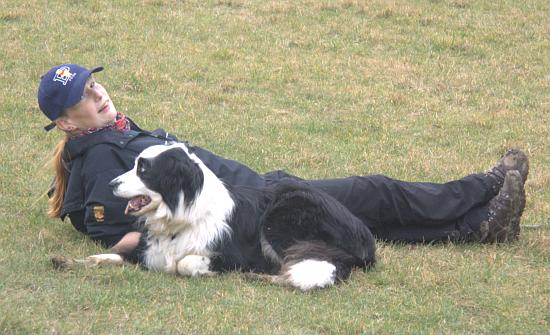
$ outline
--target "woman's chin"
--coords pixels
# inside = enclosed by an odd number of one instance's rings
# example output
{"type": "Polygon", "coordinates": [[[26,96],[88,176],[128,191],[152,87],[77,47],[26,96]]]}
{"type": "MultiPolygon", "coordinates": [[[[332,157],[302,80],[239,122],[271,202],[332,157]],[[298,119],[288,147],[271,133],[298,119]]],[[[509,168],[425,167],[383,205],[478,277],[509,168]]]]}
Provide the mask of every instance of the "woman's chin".
{"type": "Polygon", "coordinates": [[[114,123],[116,120],[117,112],[115,108],[113,107],[107,111],[99,115],[102,120],[104,120],[103,124],[108,125],[114,123]]]}

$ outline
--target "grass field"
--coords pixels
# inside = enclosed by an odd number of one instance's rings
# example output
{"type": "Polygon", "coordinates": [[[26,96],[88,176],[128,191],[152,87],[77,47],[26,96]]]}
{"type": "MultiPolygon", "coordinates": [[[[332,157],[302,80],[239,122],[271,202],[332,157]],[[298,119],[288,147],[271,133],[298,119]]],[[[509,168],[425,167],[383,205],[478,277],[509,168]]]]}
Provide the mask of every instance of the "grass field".
{"type": "Polygon", "coordinates": [[[550,2],[543,0],[511,1],[398,1],[309,0],[293,1],[28,1],[0,0],[0,160],[0,334],[247,334],[550,334],[550,2]],[[531,174],[526,186],[528,199],[523,224],[539,228],[524,228],[519,242],[507,245],[417,245],[379,244],[379,265],[369,273],[354,272],[350,281],[332,289],[306,293],[245,281],[237,274],[205,279],[185,279],[132,267],[59,272],[52,269],[48,257],[59,254],[82,256],[103,251],[65,223],[47,218],[45,192],[51,179],[47,161],[61,133],[41,131],[48,120],[39,113],[35,97],[40,75],[53,65],[70,61],[88,66],[103,65],[107,70],[95,77],[107,87],[117,107],[147,129],[161,128],[228,158],[240,160],[261,173],[281,168],[307,179],[380,173],[399,179],[442,182],[490,167],[508,147],[521,147],[531,155],[531,174]]]}

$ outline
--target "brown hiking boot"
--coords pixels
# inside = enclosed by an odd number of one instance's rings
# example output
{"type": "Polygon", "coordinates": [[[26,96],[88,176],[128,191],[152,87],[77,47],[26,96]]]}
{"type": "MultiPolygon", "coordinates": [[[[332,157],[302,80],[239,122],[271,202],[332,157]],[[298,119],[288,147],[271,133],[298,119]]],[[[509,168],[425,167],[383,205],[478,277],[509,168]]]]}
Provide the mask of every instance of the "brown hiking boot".
{"type": "Polygon", "coordinates": [[[495,166],[485,173],[497,181],[497,187],[495,190],[497,194],[498,190],[502,187],[507,172],[511,170],[517,170],[520,174],[524,184],[526,180],[529,172],[529,163],[527,155],[522,150],[516,149],[509,149],[506,153],[495,165],[495,166]]]}
{"type": "Polygon", "coordinates": [[[511,170],[506,173],[502,187],[499,193],[490,201],[488,218],[480,224],[480,242],[491,243],[509,242],[517,240],[520,232],[520,221],[525,203],[525,193],[523,185],[523,180],[520,172],[516,170],[511,170]]]}

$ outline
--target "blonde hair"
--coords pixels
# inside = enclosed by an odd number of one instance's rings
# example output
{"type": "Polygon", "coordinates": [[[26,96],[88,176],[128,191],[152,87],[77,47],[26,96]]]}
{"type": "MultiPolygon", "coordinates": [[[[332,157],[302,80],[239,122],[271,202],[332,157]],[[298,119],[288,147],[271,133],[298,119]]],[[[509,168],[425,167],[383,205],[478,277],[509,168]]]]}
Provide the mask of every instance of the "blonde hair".
{"type": "Polygon", "coordinates": [[[68,134],[58,142],[54,150],[52,161],[53,168],[54,170],[53,193],[48,202],[48,216],[55,218],[59,218],[62,210],[68,180],[69,171],[63,159],[63,153],[67,142],[69,138],[68,134]]]}

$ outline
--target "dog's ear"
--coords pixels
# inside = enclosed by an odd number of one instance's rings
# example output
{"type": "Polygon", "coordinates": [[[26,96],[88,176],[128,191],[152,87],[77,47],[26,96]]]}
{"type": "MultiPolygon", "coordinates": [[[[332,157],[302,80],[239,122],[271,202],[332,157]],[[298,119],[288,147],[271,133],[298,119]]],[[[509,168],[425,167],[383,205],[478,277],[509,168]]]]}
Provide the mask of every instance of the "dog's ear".
{"type": "Polygon", "coordinates": [[[203,173],[198,164],[192,160],[184,150],[180,148],[174,148],[164,152],[155,159],[155,164],[160,166],[154,168],[155,170],[162,171],[159,176],[160,185],[158,190],[165,202],[173,213],[175,213],[180,200],[180,195],[183,194],[183,204],[187,207],[194,201],[202,189],[204,178],[203,173]]]}

